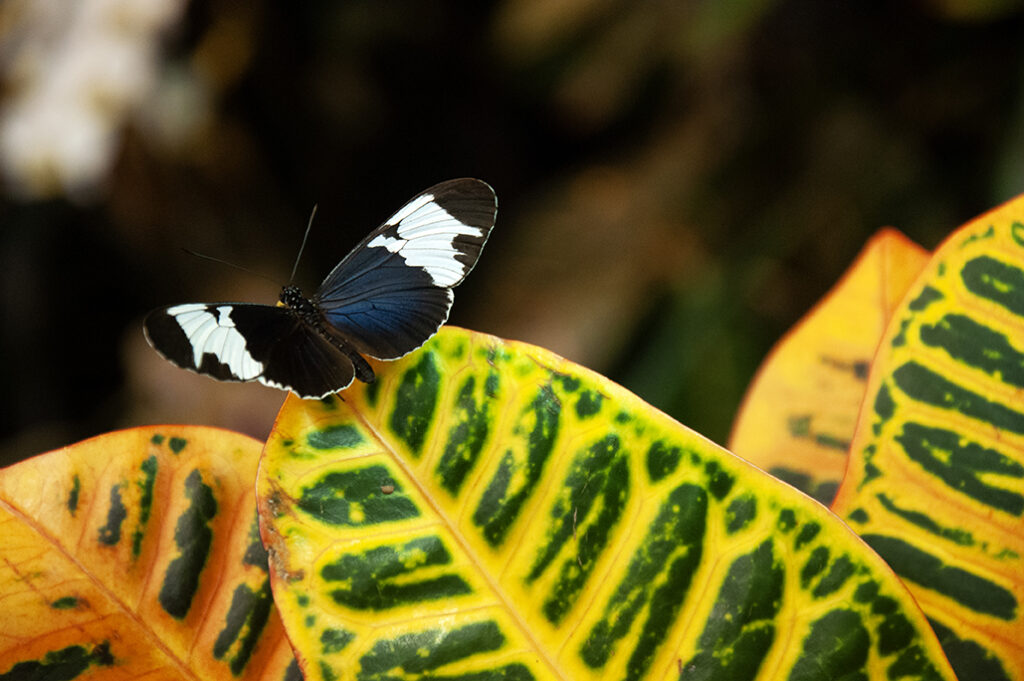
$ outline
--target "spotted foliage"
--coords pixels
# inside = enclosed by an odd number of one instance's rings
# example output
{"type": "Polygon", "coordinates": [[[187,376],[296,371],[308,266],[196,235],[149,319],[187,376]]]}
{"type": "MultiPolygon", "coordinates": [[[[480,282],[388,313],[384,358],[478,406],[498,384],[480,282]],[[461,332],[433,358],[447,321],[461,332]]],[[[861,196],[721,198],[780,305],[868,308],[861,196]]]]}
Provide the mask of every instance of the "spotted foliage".
{"type": "Polygon", "coordinates": [[[447,327],[422,349],[397,362],[377,364],[378,382],[323,401],[288,399],[268,443],[258,482],[261,520],[270,555],[276,600],[307,679],[316,679],[626,679],[952,679],[926,620],[890,571],[825,509],[664,416],[621,388],[543,350],[447,327]]]}
{"type": "Polygon", "coordinates": [[[876,357],[851,454],[849,473],[834,506],[907,583],[929,617],[961,681],[1005,681],[1024,678],[1024,408],[1021,397],[1024,381],[1024,196],[1010,202],[961,228],[939,249],[894,316],[876,357]]]}

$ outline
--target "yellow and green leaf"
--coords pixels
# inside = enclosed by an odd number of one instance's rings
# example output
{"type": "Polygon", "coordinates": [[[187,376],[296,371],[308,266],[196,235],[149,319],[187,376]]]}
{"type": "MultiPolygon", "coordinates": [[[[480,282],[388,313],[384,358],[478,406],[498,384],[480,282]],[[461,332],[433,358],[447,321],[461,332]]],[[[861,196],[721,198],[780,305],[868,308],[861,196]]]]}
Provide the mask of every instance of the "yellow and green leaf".
{"type": "Polygon", "coordinates": [[[833,290],[779,342],[762,365],[747,392],[730,437],[729,450],[828,505],[833,499],[845,472],[848,447],[852,440],[872,358],[893,311],[928,260],[928,253],[894,229],[884,229],[873,237],[833,290]]]}
{"type": "Polygon", "coordinates": [[[826,509],[668,418],[615,384],[543,350],[449,327],[404,360],[375,365],[379,380],[322,401],[287,400],[265,450],[258,482],[261,524],[270,559],[275,599],[307,679],[602,679],[954,679],[935,638],[909,594],[884,563],[826,509]]]}
{"type": "Polygon", "coordinates": [[[1024,367],[1024,196],[976,219],[958,231],[939,248],[896,312],[878,350],[852,448],[850,466],[833,508],[903,577],[933,625],[961,681],[1024,679],[1024,367]]]}
{"type": "Polygon", "coordinates": [[[301,681],[301,676],[270,595],[266,553],[259,540],[253,485],[262,444],[250,438],[223,430],[197,427],[165,426],[114,432],[0,470],[0,648],[1,679],[172,679],[301,681]]]}

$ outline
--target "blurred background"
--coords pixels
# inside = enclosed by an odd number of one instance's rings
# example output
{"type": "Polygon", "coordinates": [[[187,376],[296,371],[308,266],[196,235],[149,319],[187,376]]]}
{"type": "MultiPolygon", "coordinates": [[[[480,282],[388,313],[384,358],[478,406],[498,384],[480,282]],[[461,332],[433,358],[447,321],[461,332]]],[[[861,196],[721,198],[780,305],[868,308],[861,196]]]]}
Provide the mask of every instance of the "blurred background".
{"type": "Polygon", "coordinates": [[[158,357],[143,340],[141,318],[152,307],[189,301],[274,301],[288,276],[312,206],[320,207],[297,279],[308,293],[355,243],[410,197],[435,182],[464,175],[485,178],[499,192],[499,222],[477,269],[457,292],[451,323],[541,345],[613,378],[716,442],[724,442],[746,385],[772,343],[832,286],[874,230],[892,224],[930,250],[957,225],[1024,190],[1024,3],[1016,0],[921,0],[903,3],[823,2],[819,0],[499,0],[472,2],[396,1],[4,0],[0,5],[0,315],[0,464],[119,427],[168,421],[221,425],[265,438],[284,394],[259,386],[220,384],[176,369],[158,357]],[[187,255],[184,248],[232,261],[269,277],[269,281],[187,255]]]}

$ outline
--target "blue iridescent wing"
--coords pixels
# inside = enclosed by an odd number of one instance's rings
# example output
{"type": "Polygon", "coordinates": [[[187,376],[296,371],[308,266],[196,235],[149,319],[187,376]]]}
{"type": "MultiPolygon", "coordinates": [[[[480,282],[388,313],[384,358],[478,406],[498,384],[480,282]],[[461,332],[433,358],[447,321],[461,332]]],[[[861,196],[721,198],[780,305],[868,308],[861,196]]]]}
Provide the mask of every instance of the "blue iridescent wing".
{"type": "Polygon", "coordinates": [[[396,359],[417,348],[430,338],[447,319],[453,299],[452,288],[462,281],[475,264],[495,222],[497,202],[493,188],[480,180],[464,178],[438,184],[417,195],[354,248],[328,275],[313,298],[332,330],[360,352],[379,359],[396,359]]]}

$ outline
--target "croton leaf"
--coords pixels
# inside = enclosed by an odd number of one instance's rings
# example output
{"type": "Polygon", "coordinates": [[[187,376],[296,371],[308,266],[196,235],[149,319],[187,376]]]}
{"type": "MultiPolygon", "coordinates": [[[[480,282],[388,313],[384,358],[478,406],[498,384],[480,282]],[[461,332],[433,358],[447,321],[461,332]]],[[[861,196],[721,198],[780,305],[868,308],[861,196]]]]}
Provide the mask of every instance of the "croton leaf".
{"type": "Polygon", "coordinates": [[[107,679],[302,680],[273,603],[268,582],[267,556],[259,540],[253,485],[262,444],[248,437],[211,428],[168,426],[117,431],[25,461],[0,471],[0,600],[0,679],[107,679]]]}
{"type": "Polygon", "coordinates": [[[846,454],[853,436],[872,357],[894,309],[928,260],[928,253],[895,230],[886,228],[873,237],[834,289],[779,342],[762,365],[745,398],[730,436],[729,449],[826,504],[833,500],[846,467],[846,454]]]}
{"type": "Polygon", "coordinates": [[[892,319],[872,367],[865,404],[852,446],[850,466],[833,508],[902,576],[933,624],[961,681],[1024,679],[1024,460],[1024,227],[1024,197],[1019,197],[959,229],[938,249],[892,319]]]}
{"type": "Polygon", "coordinates": [[[396,362],[374,364],[379,380],[322,401],[287,399],[265,449],[258,482],[261,527],[269,554],[276,602],[307,679],[316,679],[574,679],[796,679],[953,679],[951,671],[922,613],[885,563],[822,506],[684,427],[608,380],[538,348],[448,327],[418,351],[396,362]]]}

